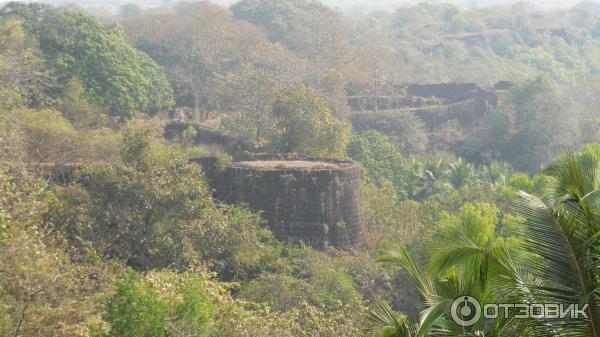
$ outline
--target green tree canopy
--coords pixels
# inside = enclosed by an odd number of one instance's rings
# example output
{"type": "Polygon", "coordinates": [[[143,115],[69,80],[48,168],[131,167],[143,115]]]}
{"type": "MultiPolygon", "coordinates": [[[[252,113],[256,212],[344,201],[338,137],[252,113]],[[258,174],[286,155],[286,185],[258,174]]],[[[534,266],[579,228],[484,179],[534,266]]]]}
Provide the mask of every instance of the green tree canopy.
{"type": "Polygon", "coordinates": [[[0,108],[10,109],[20,106],[38,107],[52,103],[45,91],[54,84],[53,77],[46,65],[36,39],[26,32],[21,21],[16,19],[0,20],[0,108]]]}
{"type": "Polygon", "coordinates": [[[226,8],[205,1],[201,2],[181,2],[168,11],[152,15],[144,15],[132,20],[127,21],[124,25],[129,40],[159,63],[164,66],[175,91],[178,103],[193,106],[194,116],[202,111],[205,119],[209,111],[220,107],[217,92],[219,79],[242,64],[267,66],[286,75],[292,73],[289,67],[296,63],[280,45],[270,43],[265,33],[257,27],[248,23],[233,20],[230,12],[226,8]]]}
{"type": "Polygon", "coordinates": [[[234,118],[235,122],[244,122],[253,132],[258,142],[264,134],[266,130],[272,127],[273,121],[271,112],[273,103],[277,95],[279,84],[276,80],[271,72],[265,69],[247,65],[242,65],[239,68],[225,76],[221,83],[222,87],[221,93],[224,98],[223,103],[233,111],[239,114],[239,118],[234,118]]]}
{"type": "Polygon", "coordinates": [[[274,103],[273,113],[277,119],[277,125],[280,132],[274,136],[273,145],[279,152],[293,152],[318,156],[337,156],[344,155],[346,146],[350,135],[350,125],[335,118],[332,114],[324,98],[317,91],[301,84],[288,86],[281,91],[274,103]]]}
{"type": "Polygon", "coordinates": [[[309,77],[310,84],[320,90],[329,100],[336,116],[343,115],[344,107],[344,80],[348,75],[351,61],[348,34],[341,18],[335,11],[318,1],[298,0],[271,1],[266,0],[242,0],[231,7],[235,18],[247,21],[264,28],[272,41],[279,42],[290,50],[296,55],[310,62],[309,77]]]}
{"type": "Polygon", "coordinates": [[[393,182],[395,188],[400,189],[405,179],[402,178],[406,175],[405,169],[406,161],[399,152],[395,145],[390,142],[384,134],[372,130],[359,134],[353,134],[347,148],[348,153],[351,158],[361,163],[366,171],[366,176],[367,181],[380,187],[387,181],[393,182]]]}
{"type": "MultiPolygon", "coordinates": [[[[86,94],[91,101],[102,106],[112,115],[128,118],[138,111],[146,112],[152,114],[170,107],[173,103],[171,89],[161,68],[145,54],[128,45],[124,40],[122,32],[118,27],[108,28],[97,19],[81,12],[70,10],[60,10],[47,6],[36,4],[8,3],[0,12],[3,18],[12,17],[23,21],[25,29],[36,37],[47,62],[59,76],[59,83],[65,84],[74,77],[79,78],[84,84],[86,94]]],[[[60,91],[59,87],[54,91],[60,91]]]]}
{"type": "Polygon", "coordinates": [[[204,337],[209,335],[209,330],[214,314],[214,306],[202,285],[205,281],[201,277],[187,274],[166,273],[151,274],[145,279],[141,279],[134,274],[130,275],[128,279],[118,281],[117,286],[117,291],[107,303],[108,322],[110,326],[110,336],[119,337],[153,337],[176,336],[204,337]],[[163,288],[170,288],[168,292],[163,288]]]}

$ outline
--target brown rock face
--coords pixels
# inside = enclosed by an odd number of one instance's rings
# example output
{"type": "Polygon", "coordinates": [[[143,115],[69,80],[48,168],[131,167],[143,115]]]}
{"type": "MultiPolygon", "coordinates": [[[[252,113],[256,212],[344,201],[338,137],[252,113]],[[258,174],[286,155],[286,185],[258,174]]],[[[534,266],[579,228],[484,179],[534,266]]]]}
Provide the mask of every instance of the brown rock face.
{"type": "Polygon", "coordinates": [[[359,166],[351,161],[331,159],[322,159],[276,155],[260,156],[252,161],[236,162],[225,168],[213,181],[216,197],[224,202],[234,204],[248,204],[251,209],[261,212],[269,227],[277,238],[290,242],[302,242],[321,248],[329,245],[344,249],[358,248],[362,241],[361,196],[361,176],[359,166]]]}

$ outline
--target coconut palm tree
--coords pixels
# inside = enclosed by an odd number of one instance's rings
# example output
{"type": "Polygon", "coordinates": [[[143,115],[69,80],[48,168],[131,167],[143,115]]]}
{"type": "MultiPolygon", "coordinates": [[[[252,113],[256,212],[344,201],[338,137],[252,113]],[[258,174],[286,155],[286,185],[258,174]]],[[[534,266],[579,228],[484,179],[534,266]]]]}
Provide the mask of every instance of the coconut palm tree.
{"type": "Polygon", "coordinates": [[[432,195],[441,191],[450,189],[451,187],[447,180],[448,165],[446,163],[442,158],[437,159],[433,158],[426,158],[423,162],[412,159],[414,160],[409,165],[409,186],[411,186],[410,194],[412,198],[419,200],[424,199],[432,195]]]}
{"type": "Polygon", "coordinates": [[[395,327],[372,315],[372,322],[378,322],[387,329],[387,336],[401,337],[448,336],[503,336],[600,337],[600,286],[600,155],[589,152],[581,154],[570,154],[558,160],[543,171],[549,181],[545,197],[539,198],[518,190],[511,217],[514,236],[507,238],[489,234],[489,226],[479,226],[472,216],[461,217],[459,221],[442,224],[437,230],[426,268],[415,263],[404,248],[394,246],[378,260],[397,264],[405,269],[410,281],[421,293],[424,309],[417,324],[410,325],[403,320],[395,327]],[[500,317],[490,327],[484,319],[467,329],[453,325],[448,318],[450,300],[466,294],[475,297],[480,303],[573,304],[586,305],[586,317],[556,319],[542,318],[517,319],[514,312],[507,318],[500,317]],[[407,327],[414,327],[414,334],[407,334],[407,327]]]}
{"type": "Polygon", "coordinates": [[[505,163],[502,163],[495,161],[489,165],[484,167],[483,172],[484,170],[484,176],[492,185],[505,183],[506,179],[511,173],[511,169],[509,165],[505,163]]]}
{"type": "Polygon", "coordinates": [[[472,165],[462,160],[460,157],[456,162],[449,164],[449,168],[447,170],[446,175],[454,188],[460,188],[470,183],[473,178],[474,174],[474,170],[472,165]]]}
{"type": "MultiPolygon", "coordinates": [[[[600,337],[600,309],[599,305],[600,259],[600,157],[596,153],[585,152],[579,154],[571,153],[556,161],[542,172],[549,179],[547,194],[541,199],[521,191],[517,193],[513,211],[520,219],[518,227],[522,238],[521,252],[528,252],[519,258],[522,267],[539,278],[538,282],[530,287],[532,292],[541,303],[572,304],[588,305],[586,312],[589,318],[565,319],[551,323],[554,336],[587,337],[600,337]]],[[[540,332],[530,332],[528,336],[548,336],[540,332]]],[[[523,332],[529,328],[527,322],[521,322],[523,332]]]]}
{"type": "Polygon", "coordinates": [[[465,204],[457,216],[449,217],[441,222],[436,229],[429,256],[422,261],[416,262],[404,247],[397,245],[392,247],[379,257],[377,261],[395,264],[403,268],[409,281],[420,292],[424,309],[420,312],[419,323],[409,323],[403,315],[394,314],[388,306],[378,302],[370,317],[375,331],[380,331],[382,336],[405,337],[446,336],[494,336],[495,327],[482,318],[470,326],[459,325],[451,318],[451,306],[456,299],[468,295],[483,303],[492,302],[495,295],[489,288],[490,280],[511,273],[512,267],[505,260],[506,255],[503,240],[497,240],[494,232],[498,210],[490,204],[465,204]]]}

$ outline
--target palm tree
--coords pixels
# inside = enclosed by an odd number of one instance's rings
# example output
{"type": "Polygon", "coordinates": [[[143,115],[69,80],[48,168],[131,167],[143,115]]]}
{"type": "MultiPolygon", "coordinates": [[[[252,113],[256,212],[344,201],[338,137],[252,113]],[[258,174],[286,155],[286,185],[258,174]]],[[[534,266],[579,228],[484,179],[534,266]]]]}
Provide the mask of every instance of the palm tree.
{"type": "Polygon", "coordinates": [[[505,183],[507,177],[510,175],[511,171],[510,167],[508,164],[495,161],[487,166],[485,166],[484,172],[486,177],[492,185],[500,183],[505,183]]]}
{"type": "MultiPolygon", "coordinates": [[[[519,258],[522,267],[538,277],[538,282],[531,286],[532,292],[543,303],[570,304],[588,304],[587,314],[589,318],[559,320],[552,325],[553,334],[557,336],[584,337],[600,337],[600,310],[599,305],[600,255],[600,160],[597,154],[588,152],[580,154],[571,153],[555,162],[542,172],[549,178],[549,187],[545,196],[541,199],[519,190],[514,206],[514,213],[520,216],[520,236],[523,237],[521,252],[528,252],[519,258]]],[[[545,334],[530,333],[529,336],[541,336],[545,334]]],[[[529,329],[528,324],[523,324],[523,330],[529,329]]]]}
{"type": "Polygon", "coordinates": [[[412,186],[410,194],[413,198],[419,200],[424,199],[438,192],[449,189],[449,185],[447,181],[448,166],[441,157],[440,159],[429,158],[422,162],[417,161],[413,159],[412,163],[408,166],[411,173],[408,177],[410,181],[409,186],[412,186]]]}
{"type": "Polygon", "coordinates": [[[404,316],[396,314],[385,304],[379,301],[371,314],[372,331],[380,331],[380,336],[401,337],[448,336],[494,336],[495,327],[482,319],[471,326],[465,327],[458,324],[452,319],[450,312],[452,304],[456,299],[466,295],[474,297],[481,303],[491,302],[495,295],[489,288],[490,280],[496,278],[500,275],[511,274],[513,269],[507,261],[503,241],[496,239],[494,232],[497,209],[489,204],[466,205],[462,207],[459,215],[441,222],[435,232],[435,238],[429,256],[421,263],[414,261],[406,249],[398,245],[393,246],[378,258],[379,262],[393,263],[403,268],[409,281],[420,292],[424,309],[420,314],[419,323],[410,323],[404,316]]]}
{"type": "Polygon", "coordinates": [[[370,312],[368,318],[369,323],[368,328],[369,332],[376,334],[381,337],[416,337],[418,328],[416,324],[412,322],[404,315],[399,314],[392,309],[385,301],[378,300],[370,312]]]}
{"type": "Polygon", "coordinates": [[[442,224],[436,231],[436,237],[425,267],[415,263],[403,247],[394,247],[380,257],[379,261],[396,263],[405,269],[410,281],[421,293],[424,309],[418,323],[410,325],[405,319],[389,320],[380,318],[392,317],[388,307],[378,306],[380,315],[372,315],[372,322],[384,326],[388,336],[401,337],[450,336],[521,336],[600,337],[600,160],[598,155],[589,153],[567,155],[542,171],[549,179],[547,194],[541,199],[521,191],[517,191],[513,209],[515,234],[510,240],[496,236],[480,237],[485,227],[477,226],[467,217],[458,222],[442,224]],[[449,300],[468,293],[483,303],[523,303],[574,304],[587,305],[586,317],[557,319],[538,318],[516,319],[514,313],[507,319],[499,318],[492,327],[482,321],[467,329],[453,325],[448,318],[449,300]]]}
{"type": "Polygon", "coordinates": [[[451,184],[456,188],[460,188],[471,182],[474,172],[472,165],[466,162],[460,158],[455,162],[450,164],[446,174],[451,184]]]}

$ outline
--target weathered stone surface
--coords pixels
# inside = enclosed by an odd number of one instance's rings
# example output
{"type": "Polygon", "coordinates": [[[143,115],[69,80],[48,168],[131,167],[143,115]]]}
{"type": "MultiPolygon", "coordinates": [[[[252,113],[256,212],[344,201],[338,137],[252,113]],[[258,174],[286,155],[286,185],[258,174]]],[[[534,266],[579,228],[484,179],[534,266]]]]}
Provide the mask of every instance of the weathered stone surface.
{"type": "MultiPolygon", "coordinates": [[[[498,106],[498,95],[495,88],[484,88],[472,83],[439,83],[437,84],[421,84],[389,85],[384,87],[382,91],[374,94],[369,88],[361,88],[355,85],[348,89],[348,103],[353,111],[351,118],[354,129],[361,131],[372,129],[386,133],[391,121],[399,112],[406,111],[414,112],[424,123],[427,128],[432,129],[450,120],[457,120],[464,126],[469,126],[483,117],[489,108],[498,106]]],[[[502,87],[509,86],[503,82],[502,87]]]]}
{"type": "Polygon", "coordinates": [[[362,243],[361,190],[361,177],[359,165],[347,160],[294,157],[283,155],[259,155],[252,161],[236,162],[223,169],[213,181],[216,197],[224,202],[234,204],[247,204],[252,209],[261,212],[269,227],[277,238],[293,243],[304,242],[320,248],[330,245],[344,249],[356,248],[362,243]]]}
{"type": "Polygon", "coordinates": [[[422,97],[429,97],[431,96],[446,100],[450,102],[455,102],[470,99],[476,96],[478,92],[482,90],[479,86],[473,83],[437,83],[433,84],[407,84],[407,95],[422,97]]]}
{"type": "Polygon", "coordinates": [[[489,104],[493,104],[495,93],[493,88],[482,87],[474,83],[459,83],[451,82],[449,83],[419,84],[398,84],[388,83],[377,88],[377,90],[366,85],[354,84],[349,84],[346,90],[348,102],[353,111],[361,111],[384,110],[408,108],[415,108],[439,105],[445,105],[470,100],[487,100],[489,104]]]}

